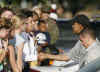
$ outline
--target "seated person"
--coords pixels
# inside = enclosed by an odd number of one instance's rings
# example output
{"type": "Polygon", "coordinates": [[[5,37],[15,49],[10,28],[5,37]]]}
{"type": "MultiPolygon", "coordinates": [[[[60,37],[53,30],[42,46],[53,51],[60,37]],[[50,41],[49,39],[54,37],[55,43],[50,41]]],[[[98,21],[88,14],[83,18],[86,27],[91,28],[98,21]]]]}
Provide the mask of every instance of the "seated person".
{"type": "Polygon", "coordinates": [[[81,68],[85,66],[87,64],[99,57],[100,57],[100,53],[99,55],[100,49],[100,42],[96,40],[96,36],[94,30],[89,28],[87,28],[83,30],[80,34],[80,38],[81,44],[84,46],[80,48],[75,49],[77,48],[73,48],[69,53],[70,54],[64,55],[56,55],[46,54],[40,53],[39,58],[41,60],[46,59],[47,58],[56,60],[61,61],[66,61],[73,60],[79,62],[79,67],[81,68]]]}

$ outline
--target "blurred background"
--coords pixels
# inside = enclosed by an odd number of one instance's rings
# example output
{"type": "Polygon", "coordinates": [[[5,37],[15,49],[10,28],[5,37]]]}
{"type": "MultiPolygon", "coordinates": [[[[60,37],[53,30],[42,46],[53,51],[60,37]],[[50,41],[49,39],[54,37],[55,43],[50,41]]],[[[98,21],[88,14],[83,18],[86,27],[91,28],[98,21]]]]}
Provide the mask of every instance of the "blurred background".
{"type": "Polygon", "coordinates": [[[98,13],[100,9],[100,0],[0,0],[0,6],[4,7],[5,6],[13,7],[18,8],[32,8],[32,7],[37,5],[49,7],[48,8],[52,5],[50,4],[56,4],[57,6],[57,8],[62,8],[62,9],[66,14],[66,12],[70,12],[71,10],[72,14],[75,14],[81,12],[86,12],[87,10],[88,13],[92,13],[97,12],[98,13]]]}
{"type": "Polygon", "coordinates": [[[16,9],[25,8],[31,9],[38,6],[39,7],[43,7],[45,9],[49,10],[49,11],[53,9],[56,9],[56,12],[58,17],[56,21],[59,28],[59,38],[56,43],[56,46],[59,48],[65,48],[63,49],[68,48],[66,49],[73,47],[74,43],[77,41],[78,37],[74,35],[73,36],[72,30],[72,26],[71,28],[72,24],[71,25],[70,21],[75,15],[80,14],[84,14],[89,17],[89,18],[91,22],[95,28],[98,35],[97,34],[98,38],[100,34],[99,29],[100,31],[100,0],[0,0],[0,5],[1,7],[5,7],[5,6],[7,7],[16,9]]]}

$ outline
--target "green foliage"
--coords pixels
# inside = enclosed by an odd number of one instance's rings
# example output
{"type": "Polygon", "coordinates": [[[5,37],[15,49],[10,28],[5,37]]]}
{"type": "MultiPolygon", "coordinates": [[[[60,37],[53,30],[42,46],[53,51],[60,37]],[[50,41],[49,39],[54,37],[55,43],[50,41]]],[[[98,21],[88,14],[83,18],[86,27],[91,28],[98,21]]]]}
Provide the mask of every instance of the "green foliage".
{"type": "MultiPolygon", "coordinates": [[[[5,5],[3,6],[11,6],[12,8],[12,6],[16,7],[17,5],[17,7],[21,5],[20,4],[22,0],[4,0],[1,2],[5,5]]],[[[45,5],[49,4],[50,0],[38,0],[39,5],[40,3],[44,5],[45,5]]],[[[27,0],[27,2],[33,2],[33,0],[27,0]]]]}
{"type": "Polygon", "coordinates": [[[48,1],[49,0],[39,0],[40,3],[46,4],[48,1]]]}

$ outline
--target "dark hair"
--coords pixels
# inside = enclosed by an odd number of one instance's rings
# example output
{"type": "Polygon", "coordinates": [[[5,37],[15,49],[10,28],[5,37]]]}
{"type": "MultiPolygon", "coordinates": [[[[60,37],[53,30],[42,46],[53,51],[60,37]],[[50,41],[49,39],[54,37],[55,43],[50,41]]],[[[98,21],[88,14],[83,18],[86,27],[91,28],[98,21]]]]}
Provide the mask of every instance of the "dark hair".
{"type": "Polygon", "coordinates": [[[6,7],[0,9],[1,11],[0,12],[0,16],[3,12],[7,11],[11,11],[14,15],[15,14],[13,10],[13,9],[6,7]]]}
{"type": "Polygon", "coordinates": [[[42,20],[39,20],[38,22],[38,26],[42,25],[41,24],[41,23],[46,24],[46,21],[42,20]]]}
{"type": "Polygon", "coordinates": [[[32,17],[33,16],[33,12],[28,9],[21,9],[20,12],[21,13],[17,16],[21,16],[25,18],[32,17]]]}
{"type": "Polygon", "coordinates": [[[74,25],[75,21],[76,22],[82,25],[84,28],[91,27],[90,24],[89,18],[87,16],[83,15],[78,15],[74,17],[72,21],[74,25]]]}
{"type": "Polygon", "coordinates": [[[42,13],[46,13],[49,14],[51,12],[49,11],[42,10],[42,13]]]}
{"type": "Polygon", "coordinates": [[[91,36],[95,41],[96,39],[96,34],[94,29],[90,28],[85,28],[87,29],[83,29],[80,33],[80,35],[87,35],[91,36]]]}
{"type": "Polygon", "coordinates": [[[39,19],[39,17],[37,13],[28,9],[20,9],[18,13],[17,14],[18,16],[24,19],[30,17],[34,17],[32,16],[37,15],[38,17],[39,19]]]}
{"type": "Polygon", "coordinates": [[[8,29],[10,28],[6,25],[2,25],[1,27],[0,25],[0,30],[3,29],[8,29]]]}

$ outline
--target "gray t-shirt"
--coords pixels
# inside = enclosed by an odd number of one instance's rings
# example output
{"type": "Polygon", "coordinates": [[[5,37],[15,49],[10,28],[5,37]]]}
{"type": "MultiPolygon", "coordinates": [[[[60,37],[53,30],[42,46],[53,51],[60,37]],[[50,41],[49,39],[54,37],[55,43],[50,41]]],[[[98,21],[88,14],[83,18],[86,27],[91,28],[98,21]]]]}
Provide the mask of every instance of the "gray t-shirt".
{"type": "Polygon", "coordinates": [[[81,57],[85,55],[86,51],[84,47],[81,43],[80,41],[80,39],[70,51],[68,54],[69,57],[73,60],[79,62],[80,61],[80,57],[81,57]]]}
{"type": "Polygon", "coordinates": [[[71,59],[75,61],[79,62],[80,68],[84,66],[86,64],[90,62],[96,58],[100,57],[100,53],[99,55],[100,51],[100,43],[98,39],[97,38],[96,42],[91,45],[88,49],[88,50],[81,44],[80,40],[79,40],[69,53],[68,55],[70,58],[71,59]]]}

